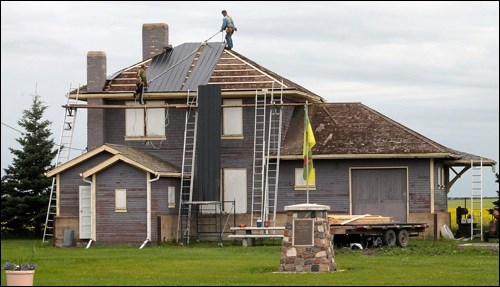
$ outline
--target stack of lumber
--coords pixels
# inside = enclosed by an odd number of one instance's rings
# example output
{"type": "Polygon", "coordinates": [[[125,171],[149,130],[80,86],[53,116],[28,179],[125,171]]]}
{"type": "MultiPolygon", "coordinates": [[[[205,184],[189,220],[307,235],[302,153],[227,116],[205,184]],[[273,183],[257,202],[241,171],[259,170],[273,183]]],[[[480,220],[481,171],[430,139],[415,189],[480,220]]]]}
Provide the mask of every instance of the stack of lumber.
{"type": "Polygon", "coordinates": [[[338,224],[342,225],[347,224],[373,224],[388,223],[393,222],[393,217],[386,217],[379,215],[372,215],[368,214],[360,215],[355,215],[333,214],[329,214],[328,216],[329,224],[338,224]]]}

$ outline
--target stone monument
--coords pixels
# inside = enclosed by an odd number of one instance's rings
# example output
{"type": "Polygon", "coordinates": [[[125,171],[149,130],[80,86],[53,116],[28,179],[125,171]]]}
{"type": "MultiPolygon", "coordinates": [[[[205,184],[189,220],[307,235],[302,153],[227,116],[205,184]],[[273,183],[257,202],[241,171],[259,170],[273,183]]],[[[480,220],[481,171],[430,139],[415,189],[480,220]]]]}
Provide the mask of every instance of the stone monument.
{"type": "Polygon", "coordinates": [[[336,266],[332,242],[332,236],[330,233],[328,221],[327,212],[330,208],[329,206],[307,203],[288,206],[284,206],[287,213],[287,221],[285,226],[284,237],[282,241],[281,257],[279,271],[282,272],[332,272],[336,270],[336,266]]]}

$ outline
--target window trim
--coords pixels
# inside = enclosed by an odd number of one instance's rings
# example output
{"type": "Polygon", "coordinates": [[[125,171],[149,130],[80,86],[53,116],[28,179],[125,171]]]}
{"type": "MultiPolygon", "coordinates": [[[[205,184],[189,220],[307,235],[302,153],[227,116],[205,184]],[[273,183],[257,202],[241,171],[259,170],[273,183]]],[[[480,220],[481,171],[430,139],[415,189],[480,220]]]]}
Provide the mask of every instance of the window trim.
{"type": "MultiPolygon", "coordinates": [[[[163,122],[165,122],[167,115],[164,107],[153,108],[155,104],[162,105],[166,102],[163,101],[147,101],[146,103],[150,107],[147,109],[125,109],[125,134],[124,139],[127,141],[141,140],[139,141],[148,140],[166,140],[166,132],[164,127],[162,130],[163,134],[148,135],[148,131],[155,127],[148,124],[148,118],[152,113],[156,113],[160,110],[163,117],[163,122]],[[142,125],[143,129],[142,132],[132,135],[128,133],[132,131],[128,129],[134,129],[135,124],[129,127],[128,121],[133,119],[131,117],[143,117],[137,125],[142,125]]],[[[139,103],[134,101],[126,101],[124,105],[131,106],[144,106],[139,103]]],[[[136,118],[132,120],[137,120],[136,118]]]]}
{"type": "MultiPolygon", "coordinates": [[[[303,179],[303,168],[295,168],[294,181],[294,190],[316,190],[316,181],[313,183],[306,184],[303,179]]],[[[313,170],[315,171],[315,169],[313,166],[313,170]]]]}
{"type": "Polygon", "coordinates": [[[127,190],[125,189],[115,189],[115,212],[127,212],[127,190]],[[122,200],[124,206],[119,206],[119,205],[121,202],[122,200]]]}
{"type": "MultiPolygon", "coordinates": [[[[221,134],[222,132],[221,139],[244,139],[244,130],[243,111],[243,107],[223,107],[222,112],[222,127],[221,134]],[[237,121],[235,121],[235,117],[239,117],[240,126],[236,128],[241,132],[237,133],[225,133],[226,127],[226,123],[233,123],[237,121]],[[227,115],[233,117],[230,117],[228,122],[227,122],[225,118],[228,112],[238,113],[235,115],[227,115]]],[[[223,105],[242,105],[242,99],[223,99],[223,105]]]]}

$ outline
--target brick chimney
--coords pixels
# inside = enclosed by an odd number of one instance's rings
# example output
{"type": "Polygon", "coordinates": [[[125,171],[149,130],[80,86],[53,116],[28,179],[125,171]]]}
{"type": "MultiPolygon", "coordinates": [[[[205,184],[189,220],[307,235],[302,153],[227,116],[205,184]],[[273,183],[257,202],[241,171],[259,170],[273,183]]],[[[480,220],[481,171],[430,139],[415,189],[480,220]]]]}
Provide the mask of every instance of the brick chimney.
{"type": "MultiPolygon", "coordinates": [[[[106,54],[101,51],[89,51],[87,54],[87,93],[99,93],[103,91],[106,80],[106,54]]],[[[87,111],[87,147],[88,151],[92,150],[104,144],[105,142],[105,116],[104,109],[90,108],[87,111]]],[[[104,99],[100,98],[90,98],[86,101],[88,105],[104,105],[104,99]]]]}
{"type": "Polygon", "coordinates": [[[89,51],[87,54],[87,92],[102,92],[106,81],[106,54],[101,51],[89,51]]]}
{"type": "Polygon", "coordinates": [[[143,55],[143,60],[148,59],[164,52],[164,48],[168,45],[168,25],[164,23],[143,23],[142,33],[143,55]]]}

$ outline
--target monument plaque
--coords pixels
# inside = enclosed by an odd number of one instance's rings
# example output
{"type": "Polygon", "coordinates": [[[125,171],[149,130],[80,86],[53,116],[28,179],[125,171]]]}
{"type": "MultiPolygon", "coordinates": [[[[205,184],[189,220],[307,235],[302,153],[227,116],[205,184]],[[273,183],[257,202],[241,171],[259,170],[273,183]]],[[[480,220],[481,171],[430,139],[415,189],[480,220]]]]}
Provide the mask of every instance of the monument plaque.
{"type": "Polygon", "coordinates": [[[293,219],[293,243],[291,243],[295,246],[314,246],[314,219],[293,219]]]}

